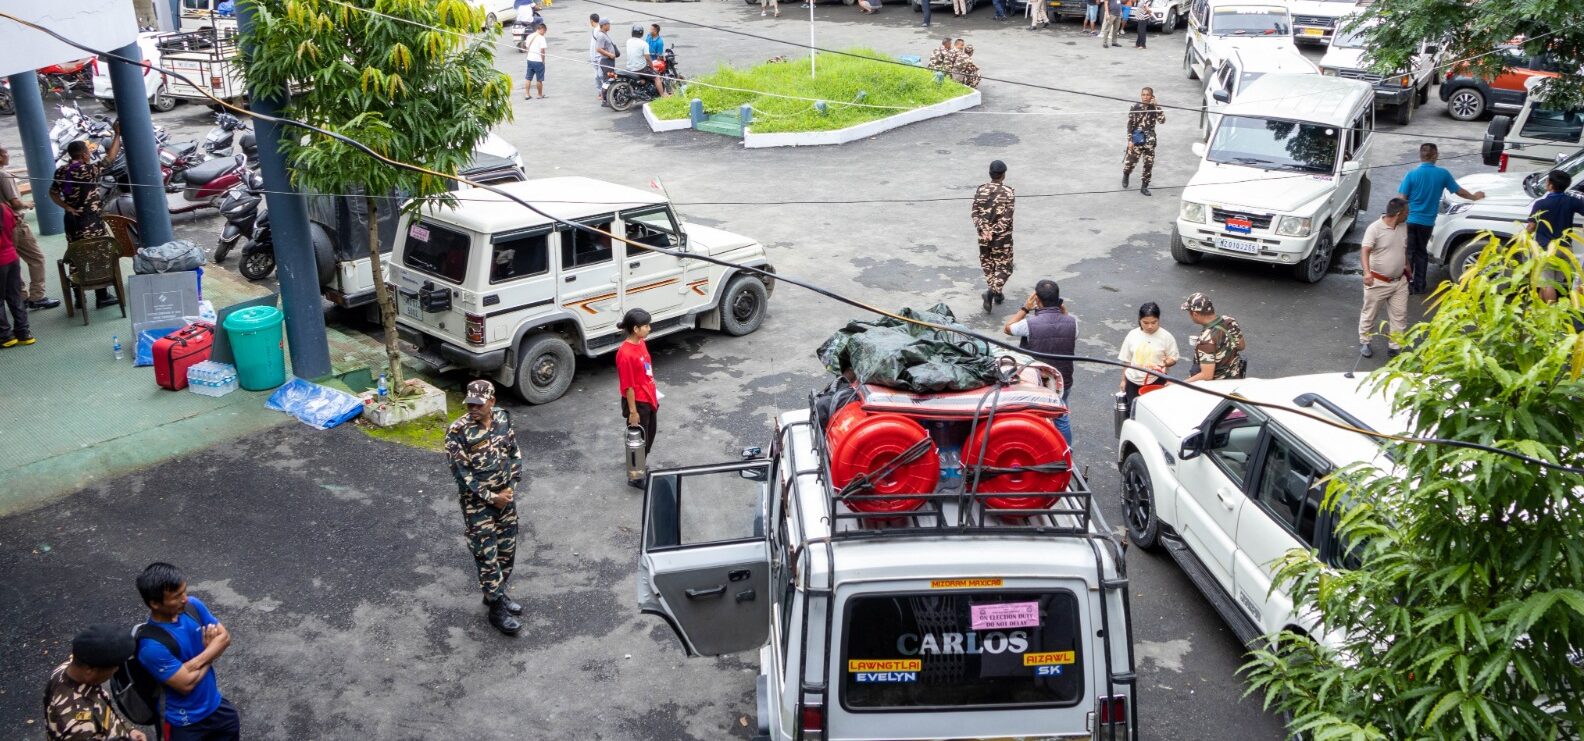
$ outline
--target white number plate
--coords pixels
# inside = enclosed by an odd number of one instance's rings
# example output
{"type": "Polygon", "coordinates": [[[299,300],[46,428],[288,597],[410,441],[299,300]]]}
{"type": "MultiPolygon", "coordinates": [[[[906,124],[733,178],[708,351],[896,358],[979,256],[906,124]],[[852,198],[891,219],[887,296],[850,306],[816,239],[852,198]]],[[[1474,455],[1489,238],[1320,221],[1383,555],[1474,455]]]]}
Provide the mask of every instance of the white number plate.
{"type": "Polygon", "coordinates": [[[1214,242],[1215,246],[1220,249],[1245,253],[1250,254],[1258,254],[1258,247],[1257,243],[1241,240],[1232,239],[1223,237],[1215,237],[1214,242]]]}
{"type": "Polygon", "coordinates": [[[401,297],[400,302],[402,313],[414,319],[420,320],[424,320],[424,315],[416,298],[401,297]]]}

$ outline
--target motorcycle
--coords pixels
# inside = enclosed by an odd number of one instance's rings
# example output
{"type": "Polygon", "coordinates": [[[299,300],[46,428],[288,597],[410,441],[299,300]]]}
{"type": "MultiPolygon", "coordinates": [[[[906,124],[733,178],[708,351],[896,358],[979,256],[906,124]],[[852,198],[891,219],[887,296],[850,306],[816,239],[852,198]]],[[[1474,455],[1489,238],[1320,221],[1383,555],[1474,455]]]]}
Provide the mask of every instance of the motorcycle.
{"type": "Polygon", "coordinates": [[[257,216],[263,207],[262,189],[263,185],[262,176],[256,172],[250,172],[246,181],[230,189],[219,203],[219,211],[226,221],[213,257],[217,263],[225,259],[243,238],[254,233],[257,216]]]}
{"type": "Polygon", "coordinates": [[[237,137],[236,132],[240,131],[244,132],[244,136],[251,134],[251,130],[247,123],[228,112],[222,111],[215,114],[216,124],[207,134],[203,142],[203,148],[205,153],[210,156],[230,155],[232,151],[233,143],[237,137]]]}
{"type": "Polygon", "coordinates": [[[251,238],[243,248],[238,268],[243,277],[255,281],[267,278],[274,270],[276,266],[272,235],[269,224],[267,203],[262,202],[258,205],[251,238]]]}
{"type": "Polygon", "coordinates": [[[618,69],[607,73],[607,80],[603,92],[605,103],[614,111],[623,112],[631,109],[634,105],[654,100],[661,97],[656,84],[657,80],[664,81],[667,87],[674,93],[685,78],[678,71],[673,47],[667,47],[661,59],[652,60],[649,72],[641,73],[618,69]]]}
{"type": "Polygon", "coordinates": [[[9,86],[9,82],[4,80],[0,80],[0,115],[15,115],[15,101],[9,86]]]}
{"type": "MultiPolygon", "coordinates": [[[[536,5],[531,7],[531,19],[525,21],[520,18],[513,23],[510,30],[516,49],[521,53],[526,53],[528,38],[543,21],[543,16],[539,13],[539,9],[536,5]]],[[[519,6],[519,15],[523,8],[519,6]]]]}
{"type": "Polygon", "coordinates": [[[65,95],[78,90],[86,90],[91,92],[93,75],[97,62],[96,57],[91,56],[44,67],[37,70],[41,86],[46,94],[65,95]]]}

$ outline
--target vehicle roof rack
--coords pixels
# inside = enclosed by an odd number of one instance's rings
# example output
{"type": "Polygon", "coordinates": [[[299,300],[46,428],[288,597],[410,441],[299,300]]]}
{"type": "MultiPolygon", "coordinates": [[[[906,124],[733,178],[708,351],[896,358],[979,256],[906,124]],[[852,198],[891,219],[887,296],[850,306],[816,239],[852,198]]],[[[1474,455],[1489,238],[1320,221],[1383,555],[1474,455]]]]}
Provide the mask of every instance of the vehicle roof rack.
{"type": "MultiPolygon", "coordinates": [[[[1293,403],[1298,406],[1306,408],[1318,406],[1327,411],[1349,425],[1368,432],[1380,434],[1378,430],[1336,403],[1317,393],[1307,392],[1294,397],[1293,403]]],[[[1384,449],[1383,442],[1379,438],[1369,437],[1370,441],[1383,449],[1384,453],[1388,460],[1395,461],[1390,451],[1384,449]]]]}

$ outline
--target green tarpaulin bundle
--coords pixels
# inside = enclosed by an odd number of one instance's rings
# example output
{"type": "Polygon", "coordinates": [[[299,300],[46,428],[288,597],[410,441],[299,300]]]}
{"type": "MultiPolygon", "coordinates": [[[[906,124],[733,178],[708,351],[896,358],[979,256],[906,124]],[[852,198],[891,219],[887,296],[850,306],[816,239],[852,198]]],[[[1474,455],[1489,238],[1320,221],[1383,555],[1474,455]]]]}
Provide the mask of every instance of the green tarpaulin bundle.
{"type": "MultiPolygon", "coordinates": [[[[832,374],[851,370],[857,381],[917,392],[957,391],[983,387],[997,380],[997,353],[986,343],[956,332],[941,331],[885,317],[874,321],[853,320],[818,347],[816,355],[832,374]]],[[[905,308],[898,312],[901,316],[964,329],[946,304],[938,304],[923,312],[905,308]]]]}

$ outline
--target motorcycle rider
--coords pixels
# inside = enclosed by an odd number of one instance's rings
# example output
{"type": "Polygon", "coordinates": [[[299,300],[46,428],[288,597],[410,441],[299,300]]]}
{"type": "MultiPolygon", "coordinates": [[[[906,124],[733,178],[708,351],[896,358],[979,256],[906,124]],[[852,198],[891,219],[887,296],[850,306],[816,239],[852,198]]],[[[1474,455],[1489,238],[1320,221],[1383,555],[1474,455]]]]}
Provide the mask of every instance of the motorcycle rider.
{"type": "Polygon", "coordinates": [[[631,34],[626,43],[625,54],[627,60],[624,64],[624,70],[640,76],[654,84],[660,96],[664,97],[666,93],[664,87],[652,70],[650,63],[649,47],[644,38],[644,28],[640,25],[634,25],[631,29],[631,34]]]}

